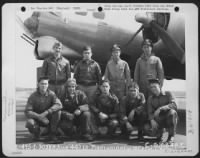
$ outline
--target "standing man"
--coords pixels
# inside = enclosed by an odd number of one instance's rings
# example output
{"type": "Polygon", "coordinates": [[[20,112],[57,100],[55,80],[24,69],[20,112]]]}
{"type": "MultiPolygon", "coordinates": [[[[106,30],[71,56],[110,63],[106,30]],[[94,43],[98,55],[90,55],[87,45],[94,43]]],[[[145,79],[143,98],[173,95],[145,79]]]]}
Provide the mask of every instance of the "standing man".
{"type": "MultiPolygon", "coordinates": [[[[91,107],[92,112],[93,112],[96,119],[96,123],[98,127],[103,127],[104,125],[107,129],[107,134],[112,137],[113,136],[115,135],[116,129],[119,125],[119,120],[118,122],[119,114],[119,103],[118,99],[115,95],[115,94],[110,93],[110,86],[109,81],[105,80],[103,80],[100,89],[101,89],[100,93],[95,97],[95,105],[94,103],[91,107]]],[[[99,131],[100,133],[102,132],[100,131],[99,131]]]]}
{"type": "Polygon", "coordinates": [[[71,136],[77,134],[78,131],[80,133],[82,137],[88,141],[92,141],[93,139],[92,127],[91,118],[91,114],[89,109],[87,97],[84,92],[80,91],[81,90],[76,90],[77,84],[76,86],[76,81],[77,80],[69,78],[66,84],[66,90],[64,94],[62,96],[63,110],[62,108],[61,117],[60,128],[63,130],[66,135],[70,135],[71,136]]]}
{"type": "Polygon", "coordinates": [[[56,96],[54,92],[48,89],[48,78],[44,77],[40,77],[38,81],[38,86],[37,91],[32,94],[31,95],[28,99],[28,101],[25,110],[25,114],[27,117],[26,128],[28,128],[29,132],[33,134],[34,139],[39,140],[40,140],[41,132],[41,127],[45,127],[49,129],[50,131],[50,139],[53,141],[58,141],[58,140],[56,136],[57,126],[59,122],[61,113],[62,105],[60,101],[56,96]]]}
{"type": "Polygon", "coordinates": [[[141,140],[143,139],[143,128],[145,121],[146,117],[145,108],[145,102],[146,104],[145,98],[143,94],[139,92],[139,88],[137,84],[138,83],[132,82],[128,87],[128,92],[127,96],[124,96],[120,103],[121,119],[121,126],[123,134],[129,135],[130,137],[130,135],[133,130],[133,126],[137,126],[138,128],[138,139],[141,140]]]}
{"type": "Polygon", "coordinates": [[[149,79],[150,89],[153,95],[149,97],[147,103],[147,108],[148,118],[149,122],[144,127],[147,134],[155,136],[155,134],[158,138],[158,140],[161,144],[163,142],[162,138],[163,130],[165,127],[167,129],[169,133],[167,141],[170,144],[174,142],[174,138],[176,131],[177,121],[178,117],[177,110],[177,105],[174,97],[171,92],[167,91],[163,91],[162,92],[160,83],[158,79],[151,79],[150,81],[149,79]]]}
{"type": "Polygon", "coordinates": [[[112,55],[111,59],[108,63],[106,67],[105,74],[104,73],[105,80],[109,80],[110,82],[111,87],[111,91],[117,96],[119,100],[124,96],[125,96],[127,91],[127,87],[130,82],[131,78],[130,75],[130,71],[129,66],[127,62],[121,59],[120,58],[121,51],[120,47],[116,44],[114,44],[112,48],[112,55]]]}
{"type": "Polygon", "coordinates": [[[78,86],[79,89],[83,91],[84,91],[88,98],[89,104],[92,104],[94,100],[95,93],[102,78],[101,74],[101,70],[99,64],[91,58],[92,56],[92,50],[90,46],[86,46],[83,50],[83,59],[79,62],[75,68],[74,74],[74,78],[76,79],[78,86]]]}
{"type": "Polygon", "coordinates": [[[137,61],[136,64],[134,74],[134,81],[139,85],[140,89],[140,90],[144,95],[146,99],[148,98],[149,94],[148,79],[153,79],[158,78],[161,84],[161,88],[163,86],[164,74],[162,63],[159,57],[157,57],[152,53],[153,45],[152,41],[148,39],[145,39],[142,43],[142,49],[144,53],[141,56],[137,61]]]}
{"type": "Polygon", "coordinates": [[[68,60],[66,59],[61,55],[62,45],[61,43],[57,41],[54,45],[53,47],[54,55],[44,60],[42,68],[42,75],[44,76],[48,76],[49,80],[49,89],[55,92],[59,99],[65,88],[65,83],[70,76],[71,75],[70,68],[70,64],[68,60]]]}

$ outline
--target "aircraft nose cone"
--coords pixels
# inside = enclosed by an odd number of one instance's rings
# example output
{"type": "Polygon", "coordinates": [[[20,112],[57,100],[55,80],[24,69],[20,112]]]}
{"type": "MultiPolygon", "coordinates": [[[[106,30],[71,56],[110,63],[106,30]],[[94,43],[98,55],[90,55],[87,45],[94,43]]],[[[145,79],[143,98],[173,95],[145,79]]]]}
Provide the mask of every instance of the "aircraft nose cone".
{"type": "Polygon", "coordinates": [[[27,27],[30,32],[34,34],[35,33],[37,32],[38,26],[39,21],[37,17],[33,16],[29,18],[24,21],[24,25],[27,27]]]}

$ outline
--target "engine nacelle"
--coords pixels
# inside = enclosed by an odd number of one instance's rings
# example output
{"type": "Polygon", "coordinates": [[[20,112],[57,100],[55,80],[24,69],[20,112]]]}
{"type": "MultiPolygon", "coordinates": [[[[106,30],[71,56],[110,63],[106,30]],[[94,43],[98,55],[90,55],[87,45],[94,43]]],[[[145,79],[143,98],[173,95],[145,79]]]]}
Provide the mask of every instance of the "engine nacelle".
{"type": "Polygon", "coordinates": [[[53,54],[53,47],[54,43],[58,40],[56,38],[48,36],[44,36],[36,40],[36,43],[34,52],[37,59],[42,60],[48,57],[53,54]]]}
{"type": "MultiPolygon", "coordinates": [[[[39,60],[43,60],[48,57],[52,55],[54,53],[53,48],[54,45],[56,41],[59,41],[55,38],[50,36],[43,36],[41,37],[36,40],[34,53],[37,59],[39,60]]],[[[74,59],[80,58],[81,56],[80,54],[73,50],[63,45],[63,47],[61,51],[61,53],[64,57],[74,59]]]]}

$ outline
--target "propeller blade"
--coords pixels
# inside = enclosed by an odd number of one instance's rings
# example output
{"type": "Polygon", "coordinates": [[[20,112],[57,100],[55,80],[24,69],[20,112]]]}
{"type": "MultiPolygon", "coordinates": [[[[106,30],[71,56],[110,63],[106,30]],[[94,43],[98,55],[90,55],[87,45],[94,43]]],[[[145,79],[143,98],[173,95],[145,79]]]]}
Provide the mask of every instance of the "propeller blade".
{"type": "Polygon", "coordinates": [[[183,64],[185,63],[185,53],[184,51],[176,41],[171,37],[167,31],[163,29],[163,28],[150,18],[145,15],[141,14],[137,14],[135,17],[136,21],[141,23],[145,26],[143,27],[151,27],[156,30],[160,37],[167,47],[176,58],[183,64]]]}
{"type": "Polygon", "coordinates": [[[158,33],[160,37],[166,45],[168,48],[174,55],[179,61],[181,61],[182,64],[185,63],[185,53],[184,51],[176,41],[161,27],[156,23],[153,20],[150,24],[152,28],[156,30],[158,33]]]}
{"type": "Polygon", "coordinates": [[[144,26],[142,25],[135,33],[132,37],[122,48],[122,49],[128,46],[135,38],[140,32],[142,29],[143,31],[144,26]]]}

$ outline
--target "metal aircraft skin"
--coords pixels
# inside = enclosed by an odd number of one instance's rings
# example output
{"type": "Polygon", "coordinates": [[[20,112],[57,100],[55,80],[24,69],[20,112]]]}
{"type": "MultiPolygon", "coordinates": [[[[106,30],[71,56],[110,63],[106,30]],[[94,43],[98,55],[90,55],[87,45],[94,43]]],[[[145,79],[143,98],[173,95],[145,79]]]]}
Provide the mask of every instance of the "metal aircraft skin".
{"type": "Polygon", "coordinates": [[[110,50],[113,44],[120,44],[122,51],[121,58],[127,61],[130,67],[132,75],[133,76],[134,69],[136,61],[142,54],[141,44],[144,38],[149,38],[153,41],[154,45],[153,51],[155,55],[161,58],[164,68],[166,79],[185,79],[185,23],[184,16],[177,13],[142,13],[144,14],[129,12],[98,12],[76,11],[72,12],[65,12],[61,13],[47,12],[33,12],[32,16],[22,22],[24,29],[26,33],[21,37],[35,46],[35,52],[36,58],[42,60],[48,57],[52,53],[52,46],[56,40],[62,42],[64,47],[61,54],[72,62],[81,58],[82,48],[86,45],[91,45],[93,52],[93,59],[97,61],[101,66],[103,71],[105,67],[111,56],[111,52],[110,50]],[[153,24],[146,26],[143,24],[144,18],[153,20],[153,24]]]}

